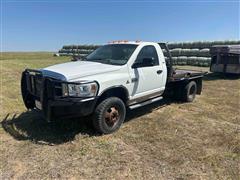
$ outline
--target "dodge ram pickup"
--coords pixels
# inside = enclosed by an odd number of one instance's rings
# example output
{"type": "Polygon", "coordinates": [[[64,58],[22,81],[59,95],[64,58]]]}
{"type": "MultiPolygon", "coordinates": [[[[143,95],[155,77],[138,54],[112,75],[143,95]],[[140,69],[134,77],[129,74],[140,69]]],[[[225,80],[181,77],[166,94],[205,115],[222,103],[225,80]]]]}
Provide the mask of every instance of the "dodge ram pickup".
{"type": "Polygon", "coordinates": [[[77,116],[77,117],[90,115],[95,129],[100,133],[106,134],[111,133],[119,129],[125,118],[126,114],[126,108],[132,109],[137,108],[162,99],[164,94],[170,94],[179,99],[186,102],[192,102],[197,94],[201,94],[202,88],[202,78],[204,73],[196,71],[177,69],[173,68],[172,59],[167,44],[163,43],[131,41],[115,41],[100,47],[87,56],[77,61],[54,65],[49,67],[37,70],[27,69],[22,73],[21,86],[22,95],[24,103],[27,109],[37,109],[44,113],[46,121],[53,121],[58,118],[77,116]],[[163,51],[167,53],[164,57],[163,51]]]}

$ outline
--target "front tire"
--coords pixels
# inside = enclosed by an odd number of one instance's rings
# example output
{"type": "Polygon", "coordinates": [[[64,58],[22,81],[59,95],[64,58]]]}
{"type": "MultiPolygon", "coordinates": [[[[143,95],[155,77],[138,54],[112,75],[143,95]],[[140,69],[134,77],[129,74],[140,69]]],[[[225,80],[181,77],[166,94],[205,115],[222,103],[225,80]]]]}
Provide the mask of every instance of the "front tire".
{"type": "Polygon", "coordinates": [[[121,99],[116,97],[110,97],[101,102],[96,108],[93,115],[93,125],[94,127],[99,133],[104,134],[109,134],[118,130],[123,122],[124,122],[126,114],[126,109],[125,105],[121,99]]]}

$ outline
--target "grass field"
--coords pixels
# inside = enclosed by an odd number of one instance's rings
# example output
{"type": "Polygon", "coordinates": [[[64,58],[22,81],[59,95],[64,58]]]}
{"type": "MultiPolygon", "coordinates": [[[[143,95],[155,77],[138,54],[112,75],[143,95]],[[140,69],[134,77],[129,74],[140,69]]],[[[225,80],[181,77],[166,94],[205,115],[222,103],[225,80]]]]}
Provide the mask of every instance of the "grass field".
{"type": "MultiPolygon", "coordinates": [[[[133,111],[128,112],[126,121],[118,132],[110,135],[97,136],[87,124],[88,119],[67,119],[61,123],[55,124],[48,124],[35,112],[27,112],[21,100],[20,85],[21,72],[26,68],[39,68],[67,61],[67,57],[53,57],[51,53],[2,53],[1,60],[1,84],[0,95],[1,101],[0,122],[0,179],[48,179],[52,178],[91,179],[190,179],[240,179],[240,83],[240,79],[235,77],[225,77],[213,74],[209,74],[204,78],[202,95],[197,97],[193,103],[180,103],[169,100],[161,101],[133,111]]],[[[205,71],[209,68],[200,68],[205,71]]]]}

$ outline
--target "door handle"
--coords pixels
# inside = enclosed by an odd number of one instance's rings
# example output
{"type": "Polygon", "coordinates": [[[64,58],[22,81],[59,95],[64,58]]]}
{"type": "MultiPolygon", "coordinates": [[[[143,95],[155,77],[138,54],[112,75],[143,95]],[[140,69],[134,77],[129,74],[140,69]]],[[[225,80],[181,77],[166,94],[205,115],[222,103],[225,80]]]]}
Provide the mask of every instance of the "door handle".
{"type": "Polygon", "coordinates": [[[162,70],[158,70],[157,73],[157,74],[161,74],[162,72],[162,70]]]}
{"type": "Polygon", "coordinates": [[[132,84],[133,82],[137,82],[138,80],[138,78],[132,78],[131,80],[132,84]]]}

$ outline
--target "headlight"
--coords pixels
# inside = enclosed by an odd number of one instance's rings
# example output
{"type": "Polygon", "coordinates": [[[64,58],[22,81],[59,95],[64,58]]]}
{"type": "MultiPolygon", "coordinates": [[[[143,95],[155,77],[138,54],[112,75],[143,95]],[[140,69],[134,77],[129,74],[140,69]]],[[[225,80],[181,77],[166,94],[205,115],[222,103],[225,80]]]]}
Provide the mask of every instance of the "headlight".
{"type": "Polygon", "coordinates": [[[92,83],[80,84],[74,84],[68,83],[70,84],[63,84],[62,87],[63,92],[63,96],[67,96],[82,97],[89,97],[96,96],[98,90],[98,86],[96,82],[90,82],[92,83]]]}

